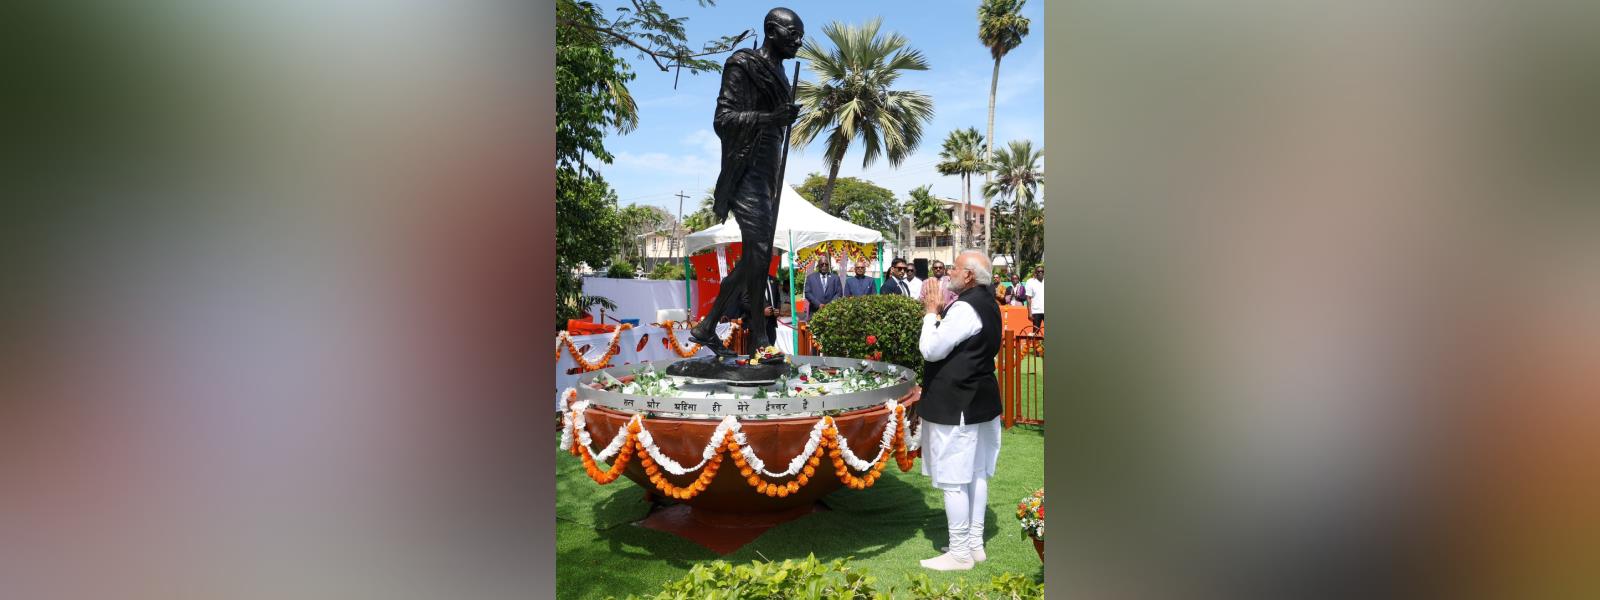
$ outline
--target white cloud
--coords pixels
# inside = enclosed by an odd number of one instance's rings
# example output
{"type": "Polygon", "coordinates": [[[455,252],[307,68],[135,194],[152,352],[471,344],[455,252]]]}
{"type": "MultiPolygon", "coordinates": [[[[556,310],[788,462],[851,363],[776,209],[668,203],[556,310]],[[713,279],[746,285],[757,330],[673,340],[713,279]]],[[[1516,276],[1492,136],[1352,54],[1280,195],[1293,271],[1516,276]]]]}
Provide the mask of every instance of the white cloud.
{"type": "MultiPolygon", "coordinates": [[[[987,71],[980,75],[964,69],[960,73],[940,80],[939,85],[929,92],[935,94],[936,108],[941,111],[958,112],[981,110],[986,114],[988,106],[988,90],[993,71],[987,71]],[[939,102],[952,97],[960,99],[953,101],[939,102]]],[[[1000,77],[996,90],[997,121],[1001,110],[1007,102],[1027,94],[1042,94],[1044,55],[1041,51],[1024,60],[1015,60],[1022,57],[1011,55],[1002,60],[1000,77]]]]}
{"type": "Polygon", "coordinates": [[[700,129],[692,132],[682,140],[684,144],[696,147],[701,150],[702,154],[706,157],[720,159],[721,147],[721,142],[714,132],[708,129],[700,129]]]}
{"type": "Polygon", "coordinates": [[[611,168],[621,170],[636,170],[683,175],[698,175],[708,171],[715,172],[720,168],[718,163],[696,154],[671,154],[659,152],[650,152],[637,154],[625,151],[616,153],[611,168]]]}

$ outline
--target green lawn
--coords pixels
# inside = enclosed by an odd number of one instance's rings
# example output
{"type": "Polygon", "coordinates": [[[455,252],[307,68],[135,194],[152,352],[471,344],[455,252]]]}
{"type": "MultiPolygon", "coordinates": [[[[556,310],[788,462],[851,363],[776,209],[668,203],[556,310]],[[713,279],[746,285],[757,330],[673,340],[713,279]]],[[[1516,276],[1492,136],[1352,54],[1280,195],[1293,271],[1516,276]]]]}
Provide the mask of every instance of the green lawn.
{"type": "MultiPolygon", "coordinates": [[[[934,492],[918,466],[906,474],[891,464],[872,488],[860,491],[843,489],[824,498],[832,510],[815,513],[771,529],[750,544],[722,559],[736,563],[764,559],[804,558],[810,552],[823,561],[851,556],[879,580],[880,587],[904,584],[905,574],[928,573],[935,583],[963,578],[975,583],[1005,572],[1027,574],[1042,582],[1043,570],[1030,540],[1019,537],[1014,511],[1017,500],[1043,485],[1043,431],[1037,428],[1017,427],[1005,433],[996,477],[991,480],[985,538],[988,561],[965,573],[941,573],[923,570],[917,561],[937,555],[947,539],[941,494],[934,492]]],[[[559,598],[583,599],[653,593],[664,583],[681,577],[697,562],[719,559],[714,553],[679,537],[632,525],[648,513],[642,490],[624,477],[604,487],[587,478],[578,459],[562,452],[558,457],[557,492],[557,588],[559,598]]]]}

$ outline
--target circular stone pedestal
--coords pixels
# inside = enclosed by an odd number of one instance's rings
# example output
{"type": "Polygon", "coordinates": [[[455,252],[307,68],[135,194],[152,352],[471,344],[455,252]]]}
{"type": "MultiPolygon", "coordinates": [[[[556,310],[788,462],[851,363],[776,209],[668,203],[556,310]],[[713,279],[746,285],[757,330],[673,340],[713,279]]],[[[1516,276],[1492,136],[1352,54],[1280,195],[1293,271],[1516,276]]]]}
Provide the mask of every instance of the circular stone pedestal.
{"type": "MultiPolygon", "coordinates": [[[[825,455],[823,463],[796,493],[780,498],[759,494],[727,459],[704,491],[683,503],[691,507],[701,522],[734,522],[752,515],[790,511],[811,506],[824,496],[843,486],[825,455]]],[[[762,460],[775,470],[780,469],[804,449],[818,417],[740,420],[740,427],[748,443],[762,460]]],[[[694,465],[719,423],[713,420],[658,417],[647,419],[646,426],[663,454],[683,464],[694,465]]],[[[867,461],[877,455],[884,428],[893,416],[883,405],[836,415],[835,426],[859,457],[867,461]]],[[[589,431],[595,440],[609,440],[631,419],[632,415],[602,407],[590,406],[584,414],[589,431]]],[[[655,490],[639,461],[629,461],[623,474],[648,492],[655,490]]],[[[897,401],[906,407],[907,424],[914,422],[915,405],[920,396],[920,388],[914,386],[897,401]]],[[[684,486],[693,483],[699,472],[677,476],[663,472],[662,476],[675,485],[684,486]]],[[[792,476],[768,482],[783,484],[793,480],[792,476]]]]}

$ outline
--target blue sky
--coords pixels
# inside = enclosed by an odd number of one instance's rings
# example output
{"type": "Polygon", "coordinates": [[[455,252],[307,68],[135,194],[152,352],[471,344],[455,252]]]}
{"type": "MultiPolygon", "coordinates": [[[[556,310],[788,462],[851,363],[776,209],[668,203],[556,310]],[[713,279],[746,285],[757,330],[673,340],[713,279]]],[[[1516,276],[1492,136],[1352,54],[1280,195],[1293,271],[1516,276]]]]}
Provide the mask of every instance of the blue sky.
{"type": "MultiPolygon", "coordinates": [[[[929,71],[905,73],[896,87],[921,91],[933,97],[935,114],[918,149],[897,169],[881,158],[863,171],[858,143],[847,154],[839,176],[863,177],[895,192],[903,202],[911,189],[930,183],[935,196],[960,198],[960,178],[940,176],[934,168],[942,140],[952,129],[972,127],[985,131],[989,84],[994,62],[977,39],[976,0],[892,1],[888,0],[811,1],[788,3],[805,21],[808,37],[821,38],[821,27],[830,20],[858,24],[882,15],[882,30],[900,32],[929,59],[929,71]]],[[[673,89],[673,74],[660,72],[651,61],[626,48],[619,51],[639,75],[629,86],[639,106],[640,128],[627,135],[610,134],[605,143],[616,159],[599,169],[618,194],[620,204],[655,204],[676,215],[680,190],[690,197],[682,202],[687,215],[717,178],[719,143],[710,126],[720,75],[683,73],[673,89]]],[[[1044,63],[1043,0],[1032,0],[1023,11],[1032,21],[1031,34],[1002,61],[995,120],[996,147],[1012,139],[1031,138],[1037,147],[1043,144],[1043,69],[1044,63]]],[[[768,8],[784,4],[723,0],[714,7],[701,8],[691,0],[669,0],[662,3],[674,17],[687,17],[686,29],[692,48],[712,38],[758,28],[768,8]]],[[[803,151],[791,151],[785,180],[797,186],[809,172],[824,172],[821,136],[803,151]]],[[[598,0],[602,10],[611,11],[621,3],[616,0],[598,0]]],[[[801,80],[815,79],[803,65],[801,80]]]]}

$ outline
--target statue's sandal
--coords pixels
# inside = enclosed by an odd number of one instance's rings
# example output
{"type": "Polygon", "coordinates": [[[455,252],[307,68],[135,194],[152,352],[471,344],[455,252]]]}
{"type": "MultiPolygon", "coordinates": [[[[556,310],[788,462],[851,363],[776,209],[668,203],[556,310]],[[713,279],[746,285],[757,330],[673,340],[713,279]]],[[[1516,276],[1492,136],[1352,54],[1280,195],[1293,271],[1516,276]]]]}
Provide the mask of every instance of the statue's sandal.
{"type": "Polygon", "coordinates": [[[696,330],[690,329],[690,340],[712,350],[717,357],[728,357],[738,355],[730,349],[728,349],[714,333],[704,338],[703,339],[696,330]]]}

